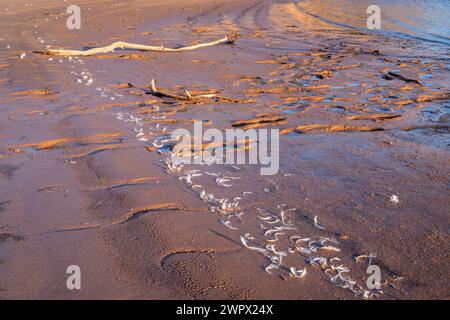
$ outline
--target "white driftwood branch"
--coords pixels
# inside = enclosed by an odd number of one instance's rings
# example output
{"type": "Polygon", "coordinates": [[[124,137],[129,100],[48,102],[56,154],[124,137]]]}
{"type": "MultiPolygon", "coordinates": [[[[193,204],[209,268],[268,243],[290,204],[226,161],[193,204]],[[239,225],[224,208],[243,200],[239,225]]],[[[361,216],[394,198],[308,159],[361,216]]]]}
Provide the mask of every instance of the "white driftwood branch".
{"type": "Polygon", "coordinates": [[[89,49],[87,50],[80,50],[50,49],[42,52],[42,54],[48,55],[65,56],[90,56],[101,53],[107,53],[112,52],[117,49],[130,49],[142,51],[170,52],[178,52],[189,51],[220,44],[226,44],[233,43],[235,38],[233,35],[228,35],[216,41],[206,43],[202,43],[190,46],[177,48],[167,48],[163,46],[149,46],[140,44],[136,44],[119,41],[112,44],[108,46],[89,49]]]}
{"type": "Polygon", "coordinates": [[[185,92],[185,96],[182,96],[166,92],[161,91],[156,88],[155,79],[152,79],[151,84],[151,91],[145,93],[151,94],[157,97],[166,98],[182,101],[186,101],[194,103],[204,102],[206,100],[215,99],[221,101],[231,102],[236,103],[246,103],[247,101],[236,99],[224,97],[216,94],[208,94],[192,95],[187,89],[185,92]]]}

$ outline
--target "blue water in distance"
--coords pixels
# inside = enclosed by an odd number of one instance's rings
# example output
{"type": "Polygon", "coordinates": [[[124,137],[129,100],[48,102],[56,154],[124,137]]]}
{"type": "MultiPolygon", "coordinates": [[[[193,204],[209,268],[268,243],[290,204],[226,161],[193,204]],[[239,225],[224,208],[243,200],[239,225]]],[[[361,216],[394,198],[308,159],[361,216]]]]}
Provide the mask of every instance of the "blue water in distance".
{"type": "Polygon", "coordinates": [[[325,21],[360,29],[367,29],[366,23],[368,15],[366,11],[369,5],[378,5],[381,10],[381,28],[380,32],[390,32],[398,35],[446,45],[450,46],[450,0],[306,0],[298,2],[298,6],[306,13],[313,15],[325,21]]]}

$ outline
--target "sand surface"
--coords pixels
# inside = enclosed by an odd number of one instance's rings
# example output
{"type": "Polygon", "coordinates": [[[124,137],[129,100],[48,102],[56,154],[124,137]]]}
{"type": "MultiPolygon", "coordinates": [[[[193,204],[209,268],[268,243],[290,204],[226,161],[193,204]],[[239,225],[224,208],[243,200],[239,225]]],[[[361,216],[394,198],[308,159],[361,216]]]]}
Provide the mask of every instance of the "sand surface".
{"type": "Polygon", "coordinates": [[[328,23],[307,14],[295,1],[233,0],[147,1],[76,1],[82,9],[82,30],[66,29],[66,1],[0,1],[0,299],[353,299],[443,299],[448,298],[449,206],[449,73],[448,48],[438,52],[415,40],[389,38],[328,23]],[[251,120],[256,128],[280,128],[280,172],[273,176],[260,176],[258,166],[187,165],[177,171],[168,169],[164,136],[177,128],[192,128],[192,119],[205,121],[210,128],[227,129],[236,121],[251,120]],[[102,46],[118,41],[175,47],[216,40],[230,33],[239,34],[235,43],[180,53],[158,53],[127,50],[87,57],[59,57],[32,53],[50,48],[78,49],[102,46]],[[249,101],[209,101],[193,104],[153,96],[147,93],[153,77],[159,88],[182,95],[187,88],[191,93],[217,92],[222,96],[249,101]],[[382,272],[382,291],[368,291],[365,284],[368,263],[379,265],[382,272]],[[82,290],[66,289],[66,267],[77,264],[82,269],[82,290]],[[230,210],[222,210],[214,199],[226,199],[235,206],[230,210]],[[222,177],[231,177],[231,187],[219,183],[222,177]],[[304,277],[295,277],[293,270],[306,270],[304,277]]]}

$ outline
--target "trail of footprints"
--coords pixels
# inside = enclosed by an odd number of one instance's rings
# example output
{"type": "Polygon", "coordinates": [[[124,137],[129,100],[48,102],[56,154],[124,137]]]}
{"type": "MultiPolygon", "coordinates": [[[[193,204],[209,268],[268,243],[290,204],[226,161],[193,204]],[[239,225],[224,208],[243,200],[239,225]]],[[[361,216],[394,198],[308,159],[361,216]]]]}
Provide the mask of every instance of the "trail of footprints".
{"type": "MultiPolygon", "coordinates": [[[[194,181],[201,177],[209,177],[221,188],[228,189],[233,186],[233,182],[241,178],[227,171],[215,172],[211,170],[188,169],[182,164],[173,162],[171,156],[171,148],[166,146],[173,142],[166,126],[160,123],[145,124],[145,120],[149,118],[153,120],[166,120],[166,115],[159,116],[155,113],[149,117],[148,115],[143,116],[135,115],[130,112],[117,112],[112,115],[118,120],[134,124],[133,131],[137,140],[146,144],[150,144],[167,157],[164,161],[168,173],[177,175],[179,180],[188,188],[197,194],[200,199],[211,205],[210,210],[218,215],[220,223],[229,229],[240,233],[240,240],[245,247],[266,257],[268,262],[264,269],[268,273],[272,275],[283,274],[295,279],[307,277],[308,267],[320,268],[333,285],[350,291],[358,298],[370,299],[378,297],[384,292],[380,290],[366,290],[349,275],[350,269],[342,263],[342,259],[337,256],[341,251],[338,241],[324,236],[315,236],[305,237],[299,234],[299,230],[287,217],[290,211],[297,210],[294,208],[287,208],[283,205],[276,206],[277,214],[261,208],[256,208],[257,217],[260,221],[260,233],[252,235],[236,225],[250,214],[253,209],[241,209],[240,205],[243,199],[253,194],[253,191],[245,191],[233,197],[222,197],[209,191],[201,184],[194,181]],[[289,261],[290,256],[296,256],[295,263],[289,261]],[[299,265],[299,261],[303,261],[303,265],[299,265]]],[[[318,232],[324,231],[325,227],[318,220],[317,216],[310,222],[318,232]]],[[[356,263],[368,261],[370,264],[375,255],[371,253],[366,256],[371,258],[366,260],[362,255],[356,258],[356,263]]],[[[215,159],[211,157],[210,159],[205,159],[208,167],[212,167],[215,159]]],[[[97,88],[103,98],[107,94],[105,90],[97,88]]],[[[236,166],[230,166],[235,171],[241,169],[236,166]]],[[[155,107],[157,112],[159,107],[155,107]]],[[[194,154],[194,158],[199,156],[194,154]]]]}

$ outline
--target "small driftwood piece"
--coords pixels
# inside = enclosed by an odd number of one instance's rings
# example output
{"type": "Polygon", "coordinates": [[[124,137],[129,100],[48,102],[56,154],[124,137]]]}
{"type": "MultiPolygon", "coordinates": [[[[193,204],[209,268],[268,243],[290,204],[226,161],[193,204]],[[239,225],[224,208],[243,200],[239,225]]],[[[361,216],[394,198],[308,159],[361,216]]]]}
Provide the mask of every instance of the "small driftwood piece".
{"type": "Polygon", "coordinates": [[[41,53],[45,55],[66,56],[90,56],[95,55],[101,53],[108,53],[112,52],[117,49],[129,49],[143,51],[168,52],[177,52],[190,51],[198,49],[217,45],[222,44],[229,44],[234,43],[235,39],[235,35],[230,34],[218,40],[210,42],[205,43],[201,43],[194,45],[185,47],[175,48],[165,48],[163,45],[159,46],[150,46],[146,45],[129,43],[120,41],[112,44],[108,46],[89,49],[87,50],[75,50],[55,49],[51,49],[41,52],[41,53]]]}
{"type": "Polygon", "coordinates": [[[185,91],[185,95],[180,95],[174,94],[167,92],[158,90],[155,83],[155,79],[152,79],[151,84],[151,90],[144,90],[146,94],[150,94],[160,98],[167,98],[179,101],[193,103],[201,103],[206,102],[211,100],[231,102],[234,103],[246,103],[249,101],[244,100],[229,98],[218,95],[213,93],[209,94],[205,94],[193,95],[187,90],[185,91]]]}

